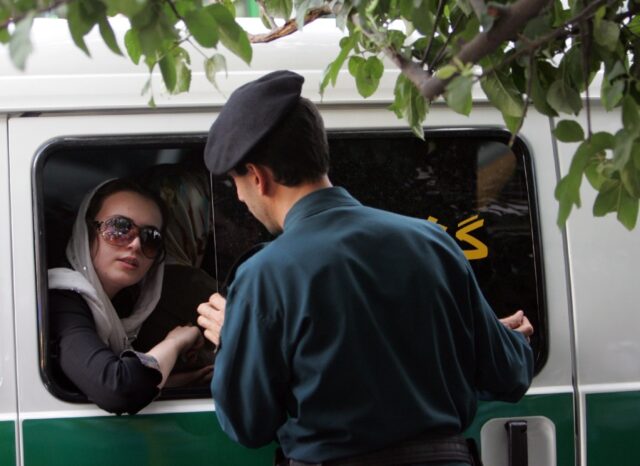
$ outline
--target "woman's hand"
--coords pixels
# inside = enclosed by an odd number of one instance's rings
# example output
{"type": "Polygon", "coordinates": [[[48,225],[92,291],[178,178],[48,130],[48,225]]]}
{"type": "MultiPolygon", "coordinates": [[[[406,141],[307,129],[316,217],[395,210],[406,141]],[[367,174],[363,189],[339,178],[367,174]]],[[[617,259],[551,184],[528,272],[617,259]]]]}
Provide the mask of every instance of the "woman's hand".
{"type": "Polygon", "coordinates": [[[197,349],[203,346],[204,340],[200,331],[196,326],[177,326],[166,335],[165,340],[172,341],[176,344],[178,353],[181,354],[193,349],[197,349]]]}
{"type": "Polygon", "coordinates": [[[219,293],[215,293],[210,298],[208,302],[203,303],[198,306],[197,310],[200,315],[197,320],[197,322],[204,330],[204,336],[215,345],[218,347],[220,343],[220,335],[224,320],[225,315],[226,299],[222,297],[219,293]]]}

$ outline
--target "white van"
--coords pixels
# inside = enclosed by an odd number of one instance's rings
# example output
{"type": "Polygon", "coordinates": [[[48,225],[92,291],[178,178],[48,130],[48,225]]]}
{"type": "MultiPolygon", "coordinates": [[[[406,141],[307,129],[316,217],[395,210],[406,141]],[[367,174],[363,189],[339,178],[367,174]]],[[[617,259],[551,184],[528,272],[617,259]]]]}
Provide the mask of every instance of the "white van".
{"type": "MultiPolygon", "coordinates": [[[[202,69],[195,70],[189,95],[163,95],[160,76],[153,79],[157,108],[147,107],[148,96],[141,96],[148,72],[109,52],[97,34],[88,36],[91,60],[72,44],[65,22],[38,19],[33,34],[35,49],[25,74],[15,70],[5,55],[0,60],[0,329],[0,465],[180,465],[269,466],[274,446],[251,451],[230,442],[218,426],[208,388],[170,389],[135,416],[116,416],[106,413],[56,377],[48,338],[47,269],[60,262],[72,217],[84,192],[106,178],[138,174],[157,164],[191,164],[201,167],[206,133],[231,90],[271,70],[289,68],[305,76],[304,95],[318,103],[330,135],[333,183],[345,186],[364,203],[435,221],[461,243],[491,304],[500,316],[523,307],[535,326],[536,375],[529,393],[518,403],[483,402],[467,434],[477,439],[486,466],[640,465],[634,442],[640,434],[640,316],[634,271],[640,261],[640,241],[637,231],[629,232],[613,218],[594,219],[588,207],[572,213],[564,231],[556,227],[557,203],[552,195],[557,182],[566,171],[575,146],[556,143],[551,133],[553,122],[532,109],[512,149],[500,115],[478,95],[471,116],[465,118],[436,103],[428,115],[424,142],[415,138],[390,110],[396,73],[391,70],[372,99],[361,100],[347,71],[321,100],[318,90],[323,68],[337,55],[338,34],[331,20],[314,22],[299,33],[271,44],[255,46],[251,69],[228,54],[229,77],[219,76],[220,93],[205,79],[202,69]]],[[[227,179],[213,179],[216,239],[206,271],[223,279],[236,255],[266,236],[237,201],[227,179]]],[[[593,102],[593,127],[613,132],[621,123],[593,102]]],[[[595,194],[585,187],[582,194],[585,206],[591,206],[595,194]]]]}

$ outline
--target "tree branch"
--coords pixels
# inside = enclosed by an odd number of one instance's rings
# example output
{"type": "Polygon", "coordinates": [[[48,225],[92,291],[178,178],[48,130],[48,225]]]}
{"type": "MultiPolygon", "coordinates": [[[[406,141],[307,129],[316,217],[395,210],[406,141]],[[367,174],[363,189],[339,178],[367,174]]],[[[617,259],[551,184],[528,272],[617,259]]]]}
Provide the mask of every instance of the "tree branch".
{"type": "Polygon", "coordinates": [[[4,21],[0,23],[0,30],[4,29],[13,23],[16,24],[28,16],[28,15],[33,13],[37,15],[51,11],[55,9],[64,4],[67,4],[71,2],[71,0],[55,0],[54,2],[47,6],[42,7],[38,9],[30,10],[19,15],[8,18],[4,21]]]}
{"type": "Polygon", "coordinates": [[[384,54],[393,61],[400,70],[418,89],[420,84],[431,77],[431,73],[424,69],[421,64],[410,59],[407,59],[391,46],[384,46],[382,38],[373,31],[369,30],[361,20],[358,14],[355,14],[351,17],[354,24],[358,26],[364,35],[381,48],[384,54]]]}
{"type": "MultiPolygon", "coordinates": [[[[290,19],[281,26],[264,34],[248,34],[251,43],[267,43],[289,35],[299,30],[296,19],[290,19]]],[[[305,16],[305,25],[319,18],[333,14],[333,12],[330,7],[325,6],[318,8],[309,10],[305,16]]]]}
{"type": "MultiPolygon", "coordinates": [[[[516,36],[528,21],[535,16],[548,4],[550,0],[519,0],[506,9],[489,31],[480,33],[460,50],[457,58],[464,63],[475,63],[498,48],[502,43],[516,36]]],[[[434,76],[422,82],[418,88],[423,96],[428,100],[432,100],[443,93],[447,82],[434,76]]]]}
{"type": "MultiPolygon", "coordinates": [[[[503,42],[511,39],[517,30],[521,28],[532,17],[538,14],[541,9],[545,6],[548,0],[519,0],[508,9],[490,31],[480,34],[462,48],[457,57],[464,63],[476,63],[482,58],[495,50],[503,42]]],[[[530,53],[541,46],[558,38],[566,37],[572,33],[571,26],[581,22],[593,15],[602,4],[612,3],[617,0],[595,0],[587,6],[578,14],[550,33],[530,43],[511,55],[502,62],[501,66],[509,63],[522,56],[530,53]]],[[[432,100],[443,93],[447,82],[440,79],[434,75],[422,83],[418,88],[423,96],[428,100],[432,100]]],[[[493,72],[494,68],[484,71],[483,75],[493,72]]]]}

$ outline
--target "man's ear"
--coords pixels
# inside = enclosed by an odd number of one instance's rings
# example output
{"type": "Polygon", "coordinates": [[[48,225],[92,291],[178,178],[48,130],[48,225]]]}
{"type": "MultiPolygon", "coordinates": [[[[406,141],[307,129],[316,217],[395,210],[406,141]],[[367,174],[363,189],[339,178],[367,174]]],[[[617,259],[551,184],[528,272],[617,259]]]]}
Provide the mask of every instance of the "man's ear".
{"type": "Polygon", "coordinates": [[[273,179],[273,175],[270,170],[266,167],[261,165],[251,163],[247,163],[246,166],[252,181],[258,190],[261,195],[265,195],[269,193],[273,186],[274,181],[273,179]]]}

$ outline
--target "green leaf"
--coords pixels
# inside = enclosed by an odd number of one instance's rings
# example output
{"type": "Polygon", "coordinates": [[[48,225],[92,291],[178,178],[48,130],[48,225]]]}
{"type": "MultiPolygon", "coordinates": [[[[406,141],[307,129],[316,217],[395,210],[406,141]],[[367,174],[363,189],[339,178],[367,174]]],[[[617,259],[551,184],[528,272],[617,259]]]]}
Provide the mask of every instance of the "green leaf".
{"type": "Polygon", "coordinates": [[[616,50],[620,33],[619,25],[615,22],[606,20],[595,21],[593,33],[595,41],[611,52],[616,50]]]}
{"type": "Polygon", "coordinates": [[[628,96],[624,98],[622,109],[622,119],[624,128],[634,137],[637,137],[640,133],[640,115],[638,111],[638,105],[632,97],[628,96]]]}
{"type": "Polygon", "coordinates": [[[595,153],[607,150],[612,150],[615,146],[615,139],[613,135],[609,133],[605,132],[597,132],[592,135],[589,143],[593,149],[594,154],[595,153]]]}
{"type": "Polygon", "coordinates": [[[166,87],[169,92],[173,92],[176,88],[177,78],[176,63],[174,55],[171,53],[167,53],[160,59],[159,64],[163,79],[166,87]]]}
{"type": "Polygon", "coordinates": [[[416,29],[423,34],[427,36],[433,35],[435,18],[434,14],[430,11],[428,1],[423,1],[419,7],[413,10],[413,15],[411,19],[416,29]]]}
{"type": "Polygon", "coordinates": [[[288,19],[290,18],[293,8],[293,4],[292,0],[266,0],[265,3],[266,8],[270,15],[277,18],[288,19]]]}
{"type": "Polygon", "coordinates": [[[6,44],[7,43],[11,40],[11,37],[6,27],[0,29],[0,43],[6,44]]]}
{"type": "Polygon", "coordinates": [[[420,93],[404,74],[400,74],[397,79],[394,91],[395,97],[394,103],[390,107],[397,117],[406,119],[415,135],[424,140],[424,133],[422,125],[428,109],[426,101],[420,93]]]}
{"type": "Polygon", "coordinates": [[[601,187],[600,191],[597,196],[593,206],[593,215],[599,217],[603,216],[611,212],[616,211],[619,204],[620,194],[622,186],[619,180],[607,180],[601,187]]]}
{"type": "Polygon", "coordinates": [[[12,61],[17,68],[24,71],[26,64],[26,59],[32,51],[32,44],[30,38],[30,33],[33,22],[34,13],[30,13],[20,21],[16,25],[9,44],[9,52],[12,61]]]}
{"type": "Polygon", "coordinates": [[[569,113],[578,114],[582,107],[582,102],[579,93],[564,81],[560,79],[552,83],[547,94],[547,101],[551,107],[559,113],[569,113]]]}
{"type": "Polygon", "coordinates": [[[123,55],[118,45],[112,28],[106,16],[101,18],[99,22],[99,28],[101,35],[103,39],[107,45],[112,51],[118,55],[123,55]]]}
{"type": "Polygon", "coordinates": [[[564,226],[573,206],[580,207],[581,203],[580,196],[580,187],[582,180],[582,176],[593,157],[599,153],[604,145],[611,143],[608,133],[597,133],[592,136],[591,140],[585,140],[580,144],[573,157],[568,173],[560,181],[556,187],[555,196],[559,203],[559,209],[557,222],[560,227],[564,226]]]}
{"type": "Polygon", "coordinates": [[[630,195],[637,198],[640,197],[640,172],[635,168],[633,163],[628,163],[620,172],[620,179],[623,186],[630,195]]]}
{"type": "Polygon", "coordinates": [[[370,96],[377,90],[379,83],[384,71],[384,64],[376,57],[370,57],[366,60],[360,57],[354,56],[349,61],[349,72],[355,77],[357,90],[365,98],[370,96]]]}
{"type": "Polygon", "coordinates": [[[300,30],[303,28],[306,14],[308,10],[322,6],[325,0],[294,0],[294,2],[296,13],[296,19],[297,25],[300,30]]]}
{"type": "Polygon", "coordinates": [[[620,129],[615,136],[615,144],[613,154],[614,168],[617,170],[621,170],[627,163],[630,159],[635,138],[635,134],[625,129],[620,129]]]}
{"type": "Polygon", "coordinates": [[[205,60],[204,66],[206,78],[217,88],[216,74],[221,71],[227,72],[226,58],[221,54],[216,54],[211,57],[205,60]]]}
{"type": "Polygon", "coordinates": [[[456,66],[452,64],[448,64],[439,69],[436,73],[436,77],[441,80],[445,81],[449,79],[455,74],[459,71],[457,66],[456,66]]]}
{"type": "Polygon", "coordinates": [[[174,54],[176,70],[176,85],[173,91],[174,94],[176,94],[189,91],[192,75],[190,67],[190,57],[187,51],[181,48],[175,50],[174,54]]]}
{"type": "Polygon", "coordinates": [[[75,2],[71,2],[68,6],[67,20],[69,29],[73,40],[77,47],[84,51],[86,55],[90,56],[90,53],[84,41],[84,37],[93,27],[95,23],[85,16],[82,7],[82,1],[77,1],[75,2]]]}
{"type": "Polygon", "coordinates": [[[144,9],[147,4],[147,0],[109,0],[108,5],[110,11],[120,13],[130,18],[134,16],[144,9]]]}
{"type": "Polygon", "coordinates": [[[205,8],[215,21],[217,25],[220,40],[226,48],[236,55],[248,64],[250,64],[252,57],[252,49],[247,34],[235,20],[230,11],[222,5],[218,4],[211,4],[205,8]]]}
{"type": "Polygon", "coordinates": [[[565,79],[565,83],[572,88],[580,92],[584,91],[585,87],[585,78],[582,57],[582,49],[578,46],[574,46],[566,52],[560,65],[561,74],[565,79]]]}
{"type": "Polygon", "coordinates": [[[535,62],[533,66],[533,70],[526,68],[526,77],[531,83],[531,96],[532,102],[537,111],[545,115],[553,117],[558,115],[556,111],[547,103],[547,93],[546,82],[540,75],[538,64],[535,62]],[[533,76],[530,78],[530,73],[533,76]]]}
{"type": "Polygon", "coordinates": [[[142,53],[140,42],[137,31],[134,29],[129,29],[125,34],[124,39],[125,45],[127,52],[133,63],[138,64],[142,53]]]}
{"type": "MultiPolygon", "coordinates": [[[[551,16],[547,14],[548,15],[542,15],[535,17],[528,22],[527,22],[523,31],[523,36],[532,41],[539,38],[548,33],[552,30],[551,21],[551,16]]],[[[523,45],[520,40],[517,44],[517,46],[523,45]]]]}
{"type": "Polygon", "coordinates": [[[632,157],[634,166],[636,170],[640,170],[640,143],[636,143],[633,145],[632,150],[632,157]]]}
{"type": "Polygon", "coordinates": [[[320,87],[320,93],[322,94],[330,81],[333,87],[335,86],[337,78],[344,62],[355,45],[357,43],[358,35],[354,34],[347,37],[342,38],[340,42],[341,51],[333,62],[330,63],[324,71],[320,87]]]}
{"type": "Polygon", "coordinates": [[[511,78],[502,72],[494,72],[484,76],[481,80],[481,85],[483,90],[493,105],[501,111],[503,115],[520,118],[523,114],[524,108],[524,103],[521,96],[511,78]]]}
{"type": "Polygon", "coordinates": [[[187,27],[198,43],[204,47],[214,47],[218,44],[217,24],[213,17],[207,12],[201,9],[199,10],[193,10],[185,15],[184,20],[187,27]]]}
{"type": "Polygon", "coordinates": [[[512,133],[516,133],[519,129],[522,121],[522,117],[515,117],[504,114],[503,115],[502,113],[503,119],[508,130],[512,133]]]}
{"type": "Polygon", "coordinates": [[[595,190],[599,191],[602,185],[605,181],[610,179],[603,175],[602,171],[602,167],[603,163],[596,160],[591,161],[585,169],[585,175],[587,179],[591,185],[595,190]]]}
{"type": "Polygon", "coordinates": [[[470,76],[458,76],[447,84],[445,96],[446,101],[449,107],[458,113],[468,116],[472,108],[472,96],[473,78],[470,76]]]}
{"type": "Polygon", "coordinates": [[[634,15],[630,22],[627,25],[628,30],[637,36],[640,36],[640,16],[638,15],[634,15]]]}
{"type": "Polygon", "coordinates": [[[171,12],[172,20],[167,15],[167,9],[159,7],[157,1],[153,1],[150,6],[131,19],[131,26],[137,33],[141,50],[147,64],[151,68],[162,56],[167,55],[179,37],[178,32],[173,22],[174,18],[171,12]]]}
{"type": "Polygon", "coordinates": [[[584,140],[585,135],[583,130],[580,124],[575,121],[569,120],[562,120],[557,123],[555,130],[553,132],[556,137],[559,141],[567,143],[574,142],[578,142],[584,140]]]}
{"type": "Polygon", "coordinates": [[[622,99],[624,95],[625,84],[623,80],[618,79],[611,83],[607,78],[603,78],[601,86],[601,100],[606,110],[610,111],[618,105],[622,99]]]}
{"type": "Polygon", "coordinates": [[[348,65],[348,69],[350,74],[355,78],[358,74],[361,66],[365,63],[365,59],[363,57],[357,56],[352,56],[349,60],[348,65]]]}
{"type": "Polygon", "coordinates": [[[617,218],[629,231],[633,230],[636,225],[638,216],[639,206],[639,199],[630,195],[625,189],[621,189],[618,210],[617,218]]]}

